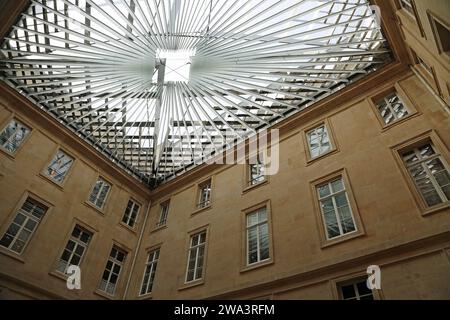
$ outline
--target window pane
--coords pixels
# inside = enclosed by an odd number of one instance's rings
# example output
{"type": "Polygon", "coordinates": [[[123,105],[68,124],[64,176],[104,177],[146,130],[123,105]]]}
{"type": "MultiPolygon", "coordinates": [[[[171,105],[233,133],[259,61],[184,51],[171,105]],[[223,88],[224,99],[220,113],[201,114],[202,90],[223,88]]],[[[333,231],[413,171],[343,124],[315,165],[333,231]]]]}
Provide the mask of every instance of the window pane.
{"type": "Polygon", "coordinates": [[[7,126],[8,127],[4,128],[0,134],[0,142],[3,147],[9,152],[14,153],[28,134],[30,130],[22,124],[16,120],[12,120],[7,126]]]}
{"type": "Polygon", "coordinates": [[[47,176],[48,176],[57,182],[61,182],[63,181],[73,162],[73,158],[72,158],[60,150],[55,156],[47,168],[46,172],[47,176]]]}
{"type": "Polygon", "coordinates": [[[325,225],[326,223],[328,238],[330,239],[340,235],[340,232],[338,224],[334,210],[324,213],[325,225]]]}
{"type": "Polygon", "coordinates": [[[356,229],[351,210],[349,206],[345,206],[338,209],[339,215],[340,216],[342,229],[344,234],[347,233],[355,231],[356,229]]]}
{"type": "Polygon", "coordinates": [[[341,286],[341,290],[342,296],[344,300],[356,297],[356,294],[353,286],[352,284],[350,285],[341,286]]]}

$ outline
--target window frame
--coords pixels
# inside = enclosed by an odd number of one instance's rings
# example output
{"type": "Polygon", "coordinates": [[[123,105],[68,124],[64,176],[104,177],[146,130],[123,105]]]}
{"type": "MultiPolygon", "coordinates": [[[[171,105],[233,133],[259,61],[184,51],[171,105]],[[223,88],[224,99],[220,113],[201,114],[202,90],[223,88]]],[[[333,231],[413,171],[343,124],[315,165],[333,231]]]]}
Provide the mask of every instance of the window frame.
{"type": "MultiPolygon", "coordinates": [[[[85,246],[85,249],[80,259],[78,266],[81,267],[87,256],[89,247],[93,245],[92,244],[94,239],[95,233],[92,228],[86,227],[86,224],[76,219],[71,225],[71,227],[65,238],[64,246],[63,246],[58,255],[54,264],[54,267],[52,271],[64,277],[68,277],[69,275],[59,270],[58,269],[59,262],[67,246],[68,242],[72,239],[72,235],[73,231],[77,226],[81,229],[91,234],[89,241],[85,246]]],[[[72,241],[79,243],[81,241],[75,240],[72,241]]]]}
{"type": "Polygon", "coordinates": [[[330,156],[338,152],[339,148],[337,142],[331,122],[328,118],[326,118],[309,126],[303,129],[303,143],[306,156],[306,164],[307,166],[328,156],[330,156]],[[309,140],[309,133],[314,130],[324,125],[324,127],[328,135],[328,138],[330,142],[330,149],[327,151],[315,157],[312,157],[311,152],[309,140]]]}
{"type": "MultiPolygon", "coordinates": [[[[341,286],[356,283],[362,281],[362,280],[367,281],[368,275],[365,270],[363,271],[357,272],[350,274],[337,278],[330,280],[330,285],[332,289],[333,297],[336,300],[342,300],[342,294],[340,288],[341,286]]],[[[379,290],[372,290],[373,300],[383,300],[383,294],[381,289],[379,290]]]]}
{"type": "Polygon", "coordinates": [[[387,88],[383,89],[374,95],[367,99],[381,127],[383,132],[393,127],[403,123],[414,117],[415,117],[421,114],[418,110],[418,106],[412,101],[406,92],[399,83],[395,83],[394,85],[387,88]],[[384,120],[379,111],[378,102],[392,93],[396,93],[399,98],[404,105],[408,112],[408,114],[401,118],[397,119],[387,125],[384,120]]]}
{"type": "Polygon", "coordinates": [[[271,265],[275,263],[274,254],[273,235],[272,222],[272,218],[271,201],[268,199],[257,204],[242,210],[241,213],[241,265],[240,272],[242,273],[259,268],[271,265]],[[269,258],[250,264],[248,264],[248,253],[247,220],[247,216],[265,207],[266,211],[269,237],[268,245],[269,243],[269,258]]]}
{"type": "Polygon", "coordinates": [[[426,143],[431,143],[442,158],[445,167],[449,169],[450,152],[435,130],[429,130],[425,132],[391,147],[392,152],[395,160],[413,197],[422,216],[426,216],[432,214],[437,213],[450,207],[450,201],[445,202],[435,206],[429,207],[426,202],[409,173],[407,168],[404,162],[402,154],[407,152],[426,143]]]}
{"type": "Polygon", "coordinates": [[[167,226],[167,220],[169,215],[170,207],[170,198],[159,203],[158,207],[159,211],[159,213],[157,221],[155,225],[155,229],[159,229],[167,226]],[[164,223],[160,223],[162,222],[162,213],[163,207],[166,207],[167,209],[165,213],[165,216],[164,223]]]}
{"type": "Polygon", "coordinates": [[[185,251],[184,256],[185,260],[185,264],[182,270],[182,275],[179,276],[179,291],[205,284],[207,274],[206,274],[208,262],[208,248],[210,233],[210,228],[209,224],[190,230],[186,235],[185,240],[185,251]],[[203,263],[202,278],[194,281],[186,282],[188,273],[189,256],[191,243],[191,237],[202,232],[206,232],[205,245],[204,255],[203,259],[203,263]]]}
{"type": "Polygon", "coordinates": [[[3,145],[0,145],[0,152],[1,152],[12,159],[16,159],[14,158],[19,154],[26,143],[30,138],[34,130],[33,128],[28,121],[24,121],[21,117],[19,117],[14,113],[11,114],[11,115],[4,120],[1,124],[0,131],[0,135],[12,121],[15,121],[21,124],[27,128],[28,128],[29,132],[28,133],[14,152],[10,152],[10,151],[3,147],[3,145]]]}
{"type": "Polygon", "coordinates": [[[194,233],[190,235],[189,240],[189,245],[187,255],[187,261],[185,277],[185,284],[188,284],[204,280],[203,279],[205,274],[205,256],[207,244],[207,230],[205,229],[194,233]],[[188,281],[189,269],[189,265],[191,254],[195,249],[195,261],[193,279],[188,281]],[[201,269],[201,276],[197,278],[197,274],[199,255],[199,249],[203,246],[203,259],[201,269]],[[193,239],[198,236],[199,237],[198,244],[193,245],[193,239]],[[205,234],[205,241],[200,243],[202,233],[205,234]]]}
{"type": "Polygon", "coordinates": [[[448,60],[450,60],[450,50],[448,51],[444,51],[443,45],[439,34],[438,27],[436,23],[438,23],[450,31],[450,26],[449,24],[445,22],[445,20],[440,18],[440,17],[429,10],[427,10],[427,14],[429,19],[431,28],[436,45],[439,55],[443,56],[444,57],[448,60]]]}
{"type": "Polygon", "coordinates": [[[339,244],[365,235],[366,233],[360,214],[350,181],[347,170],[343,168],[310,182],[313,202],[314,202],[314,209],[317,227],[319,231],[321,245],[321,249],[331,246],[339,244]],[[348,233],[329,239],[326,230],[326,222],[323,216],[318,193],[317,188],[338,179],[341,178],[344,185],[348,203],[352,213],[356,229],[355,231],[348,233]]]}
{"type": "MultiPolygon", "coordinates": [[[[108,298],[114,297],[117,293],[122,281],[121,275],[125,272],[126,264],[127,264],[128,256],[131,252],[130,249],[126,248],[122,245],[114,241],[108,252],[107,257],[105,261],[104,266],[99,277],[100,281],[98,282],[97,287],[95,293],[108,298]],[[103,274],[106,270],[107,265],[111,257],[111,253],[114,248],[121,251],[125,254],[124,259],[120,267],[119,273],[117,276],[117,281],[116,281],[113,293],[110,293],[100,288],[101,283],[103,280],[103,274]]],[[[108,283],[111,278],[112,267],[110,271],[108,283]]]]}
{"type": "Polygon", "coordinates": [[[201,180],[201,182],[195,184],[195,198],[193,212],[191,216],[204,211],[211,209],[213,201],[213,197],[214,191],[213,193],[214,185],[214,180],[213,176],[208,177],[208,178],[201,180]],[[203,207],[199,207],[201,196],[201,190],[202,186],[209,183],[211,185],[210,186],[209,204],[203,207]]]}
{"type": "MultiPolygon", "coordinates": [[[[147,249],[146,250],[146,256],[142,278],[142,280],[140,283],[138,296],[141,298],[144,297],[148,297],[152,295],[154,291],[154,289],[156,274],[159,262],[161,255],[161,250],[162,246],[160,243],[159,245],[153,246],[147,249]],[[149,282],[146,286],[147,289],[145,293],[142,293],[142,287],[144,286],[144,282],[147,269],[147,268],[149,264],[152,264],[152,269],[151,267],[150,276],[154,269],[154,276],[152,282],[152,288],[149,292],[148,290],[149,282]],[[158,259],[154,259],[150,262],[149,263],[149,258],[150,254],[155,252],[158,251],[158,259]],[[153,264],[156,261],[156,265],[153,269],[153,264]]],[[[150,282],[150,278],[149,276],[149,280],[150,282]]]]}
{"type": "Polygon", "coordinates": [[[125,209],[123,212],[122,219],[121,217],[120,223],[126,227],[134,231],[136,229],[139,222],[140,213],[141,213],[142,206],[140,202],[131,197],[130,197],[127,202],[125,209]],[[133,211],[135,206],[138,206],[139,208],[138,210],[132,227],[129,224],[131,218],[131,214],[133,211]],[[128,218],[128,222],[125,222],[123,221],[125,217],[126,211],[128,207],[129,202],[132,202],[133,204],[132,209],[128,218]]]}
{"type": "MultiPolygon", "coordinates": [[[[105,213],[108,200],[113,188],[113,184],[107,179],[102,175],[98,175],[96,179],[92,185],[85,203],[99,212],[103,214],[105,213]],[[94,203],[90,201],[90,198],[94,189],[96,184],[100,179],[102,180],[110,186],[108,192],[105,197],[102,207],[99,207],[94,203]]],[[[98,193],[99,194],[102,189],[100,189],[98,193]]]]}
{"type": "Polygon", "coordinates": [[[45,179],[61,188],[64,186],[72,172],[76,161],[76,159],[71,152],[67,152],[66,149],[58,145],[56,149],[48,159],[45,166],[41,172],[40,171],[40,176],[44,177],[45,179]],[[61,182],[59,182],[51,178],[46,172],[49,166],[53,160],[60,151],[62,152],[71,158],[72,158],[72,163],[66,174],[61,182]]]}
{"type": "Polygon", "coordinates": [[[14,207],[9,214],[2,224],[0,229],[0,233],[1,237],[5,234],[9,227],[13,222],[18,212],[22,207],[25,202],[29,197],[47,207],[47,210],[30,236],[28,240],[20,254],[10,249],[0,245],[0,252],[19,261],[24,262],[23,258],[28,254],[28,249],[32,244],[32,239],[38,231],[39,225],[41,229],[45,226],[46,222],[54,207],[54,204],[53,204],[34,193],[30,191],[26,190],[14,207]]]}
{"type": "MultiPolygon", "coordinates": [[[[68,229],[66,233],[62,247],[56,254],[56,256],[50,270],[49,274],[65,281],[67,280],[68,275],[58,271],[58,264],[61,257],[72,235],[72,232],[78,224],[79,226],[92,234],[92,236],[89,242],[89,246],[95,246],[96,237],[98,230],[93,228],[87,223],[77,218],[74,218],[68,229]]],[[[90,256],[89,250],[86,250],[80,260],[79,266],[81,266],[89,260],[90,256]]]]}

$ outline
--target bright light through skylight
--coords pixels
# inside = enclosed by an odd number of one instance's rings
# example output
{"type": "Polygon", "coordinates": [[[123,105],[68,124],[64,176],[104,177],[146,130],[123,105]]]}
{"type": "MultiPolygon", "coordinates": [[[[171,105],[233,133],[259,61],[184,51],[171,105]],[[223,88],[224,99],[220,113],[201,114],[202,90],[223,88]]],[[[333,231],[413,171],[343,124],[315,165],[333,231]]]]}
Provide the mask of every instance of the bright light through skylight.
{"type": "Polygon", "coordinates": [[[155,65],[160,61],[164,61],[165,58],[165,69],[164,82],[188,82],[190,73],[191,59],[195,54],[195,50],[159,50],[159,48],[156,52],[156,56],[157,60],[155,65]]]}

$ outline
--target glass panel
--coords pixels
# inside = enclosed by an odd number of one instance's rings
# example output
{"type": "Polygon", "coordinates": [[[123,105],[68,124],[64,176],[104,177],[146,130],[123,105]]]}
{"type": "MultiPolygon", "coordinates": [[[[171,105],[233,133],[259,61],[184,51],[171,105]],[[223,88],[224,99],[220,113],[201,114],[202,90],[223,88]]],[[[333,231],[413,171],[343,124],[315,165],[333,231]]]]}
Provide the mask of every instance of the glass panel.
{"type": "Polygon", "coordinates": [[[60,150],[55,156],[52,160],[50,164],[47,168],[46,173],[49,177],[58,182],[62,182],[63,181],[73,162],[73,158],[72,158],[60,150]]]}
{"type": "Polygon", "coordinates": [[[352,284],[349,285],[341,286],[341,290],[342,296],[344,300],[349,299],[356,297],[356,293],[352,284]]]}
{"type": "Polygon", "coordinates": [[[325,225],[326,223],[328,238],[330,239],[341,235],[336,217],[334,210],[324,213],[325,225]]]}
{"type": "Polygon", "coordinates": [[[323,198],[330,195],[331,194],[329,184],[326,184],[326,185],[319,187],[318,190],[319,198],[323,198]]]}
{"type": "Polygon", "coordinates": [[[336,180],[332,182],[331,183],[331,187],[333,191],[333,193],[334,193],[344,190],[344,187],[342,179],[338,179],[340,180],[336,180]]]}
{"type": "Polygon", "coordinates": [[[343,229],[344,234],[347,233],[355,231],[356,229],[351,211],[350,207],[349,206],[345,206],[338,209],[339,214],[341,221],[342,231],[343,229]]]}
{"type": "Polygon", "coordinates": [[[25,215],[24,215],[19,212],[16,216],[14,220],[15,223],[19,225],[22,225],[26,218],[25,215]]]}

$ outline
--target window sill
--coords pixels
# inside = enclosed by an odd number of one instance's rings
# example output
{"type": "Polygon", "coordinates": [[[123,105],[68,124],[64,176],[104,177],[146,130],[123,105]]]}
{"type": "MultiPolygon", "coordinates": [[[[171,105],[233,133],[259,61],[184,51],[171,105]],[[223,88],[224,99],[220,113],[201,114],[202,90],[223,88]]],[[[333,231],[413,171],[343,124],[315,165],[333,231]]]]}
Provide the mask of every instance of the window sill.
{"type": "Polygon", "coordinates": [[[52,180],[52,179],[45,175],[41,173],[39,173],[38,176],[44,180],[50,183],[58,188],[59,190],[64,191],[63,184],[58,183],[52,180]]]}
{"type": "Polygon", "coordinates": [[[240,272],[240,273],[244,273],[250,271],[264,267],[274,264],[274,260],[272,258],[259,262],[241,267],[240,272]]]}
{"type": "Polygon", "coordinates": [[[191,282],[185,283],[180,287],[179,286],[178,291],[180,291],[188,289],[199,286],[204,284],[204,280],[202,279],[198,280],[192,281],[191,282]]]}
{"type": "Polygon", "coordinates": [[[130,226],[126,224],[121,221],[119,224],[119,226],[136,235],[137,233],[137,231],[135,227],[130,227],[130,226]]]}
{"type": "Polygon", "coordinates": [[[103,216],[105,216],[105,212],[103,210],[105,209],[101,209],[99,208],[87,201],[86,202],[85,200],[84,205],[90,208],[95,210],[97,212],[103,216]]]}
{"type": "Polygon", "coordinates": [[[350,240],[364,236],[365,236],[365,232],[361,231],[357,231],[337,237],[333,239],[329,240],[322,241],[321,248],[324,249],[332,246],[337,245],[350,240]]]}
{"type": "Polygon", "coordinates": [[[267,178],[263,181],[253,185],[249,185],[243,189],[242,194],[245,194],[257,188],[268,184],[268,180],[267,178]]]}
{"type": "Polygon", "coordinates": [[[167,224],[159,226],[158,226],[151,230],[150,233],[154,233],[167,228],[167,224]]]}
{"type": "Polygon", "coordinates": [[[416,111],[403,118],[402,118],[391,123],[386,125],[387,124],[382,123],[382,128],[381,132],[383,133],[392,128],[399,125],[404,123],[411,119],[420,115],[421,115],[420,113],[416,111]]]}
{"type": "Polygon", "coordinates": [[[68,275],[65,274],[55,270],[51,271],[50,270],[49,275],[50,275],[66,282],[67,282],[68,275]]]}
{"type": "Polygon", "coordinates": [[[211,205],[210,203],[209,205],[198,209],[191,214],[191,216],[193,216],[200,213],[204,211],[210,210],[212,206],[211,205]]]}
{"type": "Polygon", "coordinates": [[[93,293],[99,296],[109,300],[114,300],[114,296],[110,295],[109,294],[102,291],[98,289],[96,289],[93,293]]]}
{"type": "Polygon", "coordinates": [[[423,217],[438,213],[447,209],[450,208],[450,201],[447,201],[447,202],[437,205],[434,206],[429,208],[423,209],[422,214],[423,217]]]}
{"type": "MultiPolygon", "coordinates": [[[[306,162],[306,166],[309,166],[327,157],[335,154],[339,152],[339,149],[337,148],[335,148],[325,153],[314,158],[310,158],[309,153],[307,156],[308,158],[306,162]]],[[[308,150],[307,152],[309,152],[308,150]]]]}
{"type": "Polygon", "coordinates": [[[143,294],[138,296],[137,299],[140,300],[151,300],[153,299],[152,294],[153,293],[146,293],[148,294],[143,294]]]}
{"type": "Polygon", "coordinates": [[[5,255],[9,257],[22,263],[25,263],[25,260],[18,254],[10,250],[3,247],[0,247],[0,253],[5,255]]]}
{"type": "Polygon", "coordinates": [[[15,155],[17,154],[15,152],[14,154],[9,152],[10,151],[7,151],[3,148],[0,147],[0,154],[4,154],[7,157],[12,160],[15,160],[16,159],[15,155]]]}

